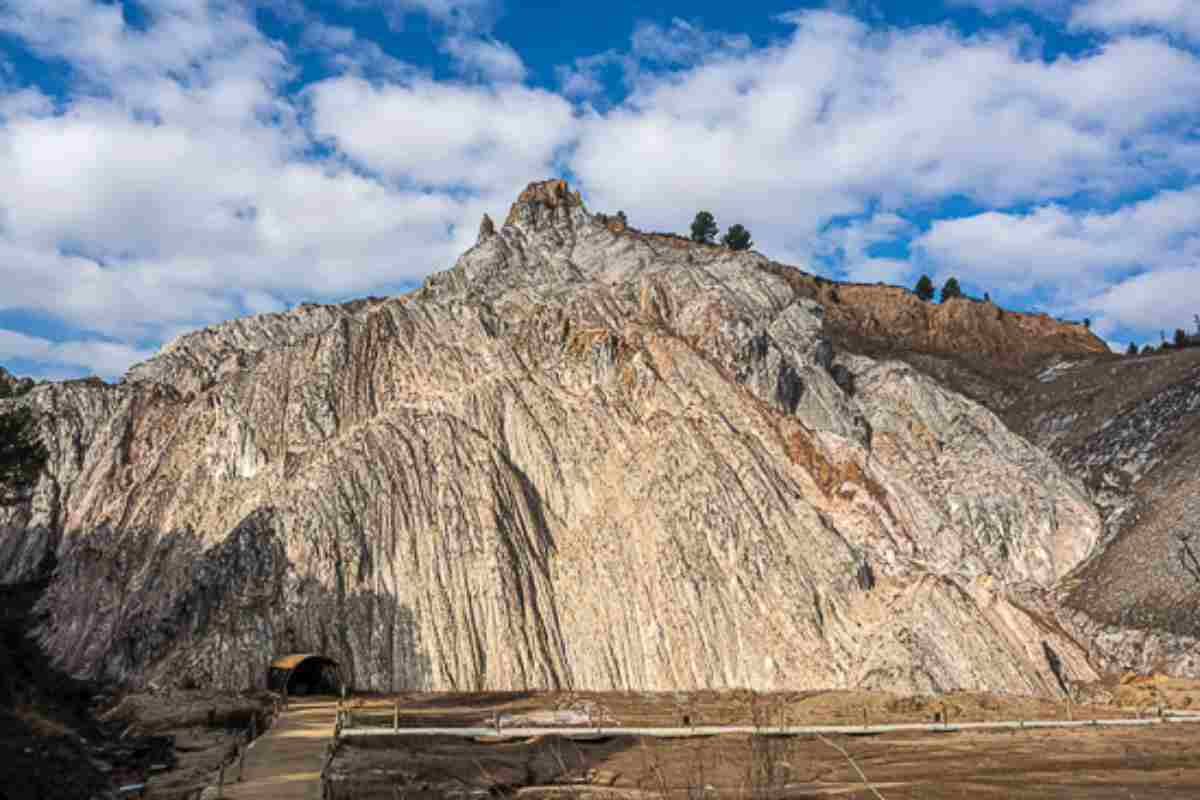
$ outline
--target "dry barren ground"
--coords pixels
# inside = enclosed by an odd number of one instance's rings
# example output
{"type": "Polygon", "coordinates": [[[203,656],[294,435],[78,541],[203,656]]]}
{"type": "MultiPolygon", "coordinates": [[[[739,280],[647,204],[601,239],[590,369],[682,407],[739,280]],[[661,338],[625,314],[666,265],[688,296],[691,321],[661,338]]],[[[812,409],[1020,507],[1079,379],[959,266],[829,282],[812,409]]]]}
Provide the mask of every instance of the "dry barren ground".
{"type": "MultiPolygon", "coordinates": [[[[836,796],[850,798],[1161,798],[1200,797],[1200,725],[1172,724],[1146,728],[1000,732],[915,733],[819,738],[792,738],[740,735],[668,740],[615,736],[593,741],[574,741],[552,736],[521,740],[472,740],[399,736],[343,740],[328,772],[334,799],[516,796],[524,798],[788,798],[836,796]]],[[[1010,719],[1066,719],[1067,707],[1046,700],[979,693],[956,693],[934,697],[909,697],[867,692],[812,692],[763,695],[746,692],[632,693],[554,693],[400,694],[400,727],[489,725],[499,716],[504,724],[628,726],[826,724],[900,722],[928,722],[943,712],[950,723],[1010,719]]],[[[1110,702],[1071,707],[1075,719],[1137,716],[1167,697],[1180,702],[1199,693],[1196,683],[1160,680],[1090,687],[1090,695],[1110,702]]],[[[391,697],[358,700],[354,724],[391,725],[394,708],[391,697]]]]}

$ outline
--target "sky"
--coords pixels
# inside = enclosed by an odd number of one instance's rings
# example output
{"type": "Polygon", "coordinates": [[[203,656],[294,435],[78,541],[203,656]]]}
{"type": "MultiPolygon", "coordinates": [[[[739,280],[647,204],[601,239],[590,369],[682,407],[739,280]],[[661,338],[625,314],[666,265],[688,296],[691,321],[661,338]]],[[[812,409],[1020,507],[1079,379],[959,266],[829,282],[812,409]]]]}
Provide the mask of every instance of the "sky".
{"type": "Polygon", "coordinates": [[[554,177],[568,178],[592,211],[624,211],[634,228],[685,233],[696,210],[711,210],[721,228],[741,222],[768,257],[837,279],[912,285],[921,274],[958,278],[966,292],[1012,306],[1083,320],[1116,348],[1194,329],[1200,308],[1200,4],[1192,0],[835,0],[827,2],[658,2],[552,3],[545,0],[0,0],[0,364],[19,374],[54,380],[93,374],[112,380],[183,332],[240,316],[410,290],[473,244],[484,212],[500,219],[527,182],[554,177]]]}

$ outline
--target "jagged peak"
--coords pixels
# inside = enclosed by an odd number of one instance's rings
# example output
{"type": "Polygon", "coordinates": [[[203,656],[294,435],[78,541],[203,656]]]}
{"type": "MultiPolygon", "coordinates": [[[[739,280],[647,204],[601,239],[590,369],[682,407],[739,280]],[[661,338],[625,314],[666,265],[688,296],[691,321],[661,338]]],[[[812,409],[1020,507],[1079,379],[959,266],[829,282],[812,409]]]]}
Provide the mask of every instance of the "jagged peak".
{"type": "Polygon", "coordinates": [[[530,183],[519,195],[511,207],[505,222],[506,226],[512,224],[517,220],[520,209],[530,206],[541,206],[552,209],[562,207],[582,207],[583,203],[580,192],[571,190],[566,180],[562,179],[553,179],[530,183]]]}

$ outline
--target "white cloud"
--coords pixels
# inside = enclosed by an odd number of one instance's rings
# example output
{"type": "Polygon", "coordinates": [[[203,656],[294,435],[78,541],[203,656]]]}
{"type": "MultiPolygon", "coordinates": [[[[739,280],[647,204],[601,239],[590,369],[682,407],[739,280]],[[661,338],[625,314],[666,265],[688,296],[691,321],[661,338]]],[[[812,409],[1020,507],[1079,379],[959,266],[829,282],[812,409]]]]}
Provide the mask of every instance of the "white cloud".
{"type": "Polygon", "coordinates": [[[443,48],[454,60],[460,72],[473,77],[479,77],[488,82],[509,83],[520,83],[525,79],[527,72],[526,68],[520,57],[511,46],[490,38],[456,35],[445,38],[443,48]]]}
{"type": "Polygon", "coordinates": [[[905,283],[915,267],[906,260],[874,256],[869,253],[874,245],[907,239],[917,232],[916,227],[906,219],[892,212],[882,212],[829,228],[815,239],[811,254],[833,265],[836,271],[852,281],[869,283],[878,282],[905,283]]]}
{"type": "Polygon", "coordinates": [[[1018,295],[1040,288],[1058,308],[1081,314],[1091,312],[1099,318],[1097,329],[1107,332],[1121,326],[1143,329],[1161,324],[1173,327],[1186,322],[1200,305],[1200,187],[1183,191],[1169,191],[1110,212],[1079,212],[1057,205],[1044,205],[1024,214],[989,212],[965,218],[935,222],[913,245],[933,263],[979,285],[1018,295]]]}
{"type": "MultiPolygon", "coordinates": [[[[461,158],[458,174],[484,173],[476,193],[432,191],[420,180],[437,174],[404,175],[402,169],[381,180],[351,170],[340,154],[312,161],[305,106],[280,92],[294,73],[285,53],[230,7],[177,2],[158,5],[146,31],[128,29],[109,7],[66,0],[53,8],[43,3],[24,3],[3,20],[48,56],[62,58],[92,76],[92,83],[56,109],[36,91],[0,92],[0,170],[7,190],[0,197],[0,308],[32,310],[58,318],[77,331],[125,341],[124,349],[94,347],[89,364],[108,375],[117,370],[116,361],[140,351],[128,342],[165,339],[173,332],[279,306],[285,302],[392,290],[450,264],[472,239],[480,215],[512,200],[515,184],[545,170],[557,139],[523,135],[523,130],[570,118],[570,105],[548,94],[451,87],[434,106],[444,116],[425,119],[442,128],[458,127],[455,111],[472,111],[491,131],[446,145],[439,162],[437,131],[427,132],[425,155],[444,165],[461,158]],[[498,173],[506,197],[494,196],[498,173]],[[508,162],[501,174],[486,167],[508,162]]],[[[313,31],[306,45],[346,53],[348,37],[335,29],[313,31]]],[[[420,73],[376,61],[365,69],[408,79],[420,73]]],[[[332,83],[323,98],[337,97],[332,83]]],[[[355,108],[351,114],[380,112],[355,108]]]]}
{"type": "Polygon", "coordinates": [[[945,27],[875,31],[848,17],[819,11],[788,16],[797,28],[788,40],[743,53],[725,53],[685,71],[642,75],[629,99],[617,108],[585,117],[572,167],[599,208],[620,206],[637,215],[635,224],[678,229],[692,211],[677,204],[685,196],[691,206],[711,208],[721,221],[746,220],[766,252],[801,251],[830,217],[861,214],[869,207],[894,210],[957,194],[994,206],[1094,192],[1109,195],[1156,180],[1174,169],[1194,170],[1178,137],[1164,121],[1182,113],[1195,122],[1195,99],[1200,93],[1200,60],[1157,39],[1123,39],[1076,58],[1062,57],[1048,63],[1030,52],[1031,43],[1010,32],[965,37],[945,27]]]}
{"type": "MultiPolygon", "coordinates": [[[[960,264],[991,287],[1041,285],[1056,298],[1070,285],[1104,325],[1143,325],[1152,289],[1190,276],[1196,192],[1161,193],[1137,206],[1088,215],[1055,202],[1082,195],[1108,205],[1125,191],[1151,192],[1167,178],[1195,180],[1200,153],[1193,131],[1200,116],[1200,60],[1161,37],[1121,35],[1080,56],[1043,60],[1030,33],[1014,29],[968,36],[946,27],[883,29],[829,11],[790,14],[790,35],[765,47],[680,20],[635,26],[628,48],[576,59],[560,71],[561,93],[522,85],[528,70],[513,48],[486,35],[499,6],[485,1],[392,0],[392,20],[417,11],[441,23],[442,45],[468,79],[440,82],[356,33],[277,0],[303,34],[288,47],[259,32],[246,5],[218,0],[165,0],[154,4],[148,28],[127,28],[117,7],[88,0],[8,0],[0,27],[46,58],[63,59],[85,80],[60,99],[0,79],[0,268],[5,286],[0,305],[54,315],[78,332],[71,340],[123,346],[92,351],[89,359],[107,369],[176,331],[294,302],[389,290],[450,264],[472,242],[482,212],[501,213],[526,182],[570,171],[597,210],[625,209],[637,227],[683,231],[697,208],[710,208],[720,224],[745,223],[761,251],[788,260],[820,257],[854,280],[909,280],[917,269],[876,246],[913,236],[911,223],[956,194],[988,207],[1033,209],[939,222],[918,243],[919,257],[935,266],[960,264]],[[323,59],[335,75],[294,92],[297,54],[323,59]],[[625,85],[628,97],[605,106],[604,83],[625,85]]],[[[1072,24],[1120,29],[1160,23],[1164,15],[1143,3],[1143,23],[1099,16],[1072,24]]],[[[1191,297],[1171,283],[1180,304],[1191,297]]]]}
{"type": "Polygon", "coordinates": [[[1200,5],[1193,0],[949,0],[953,5],[970,6],[992,15],[1019,10],[1031,11],[1068,24],[1069,28],[1076,31],[1090,30],[1114,33],[1142,30],[1159,30],[1193,39],[1200,39],[1200,5]]]}
{"type": "Polygon", "coordinates": [[[341,0],[343,5],[358,8],[377,8],[383,10],[391,25],[397,28],[402,28],[407,17],[413,14],[423,14],[443,25],[457,30],[480,31],[490,29],[500,11],[499,0],[341,0]]]}
{"type": "Polygon", "coordinates": [[[1075,288],[1085,288],[1124,270],[1196,263],[1200,253],[1200,187],[1182,191],[1165,191],[1147,200],[1106,213],[1073,211],[1060,205],[1043,205],[1023,214],[988,212],[965,218],[938,221],[913,243],[937,263],[961,265],[964,273],[1010,290],[1021,290],[1039,283],[1050,285],[1069,280],[1075,288]]]}
{"type": "Polygon", "coordinates": [[[1194,315],[1200,312],[1200,267],[1193,266],[1161,270],[1140,274],[1111,285],[1100,294],[1089,299],[1084,307],[1100,316],[1095,326],[1098,330],[1107,331],[1122,327],[1146,332],[1142,342],[1158,343],[1160,330],[1171,340],[1175,328],[1182,328],[1191,333],[1195,332],[1194,315]]]}
{"type": "Polygon", "coordinates": [[[7,360],[20,359],[37,362],[50,367],[47,371],[55,375],[73,374],[81,370],[111,379],[119,376],[132,363],[148,358],[152,353],[119,343],[97,340],[85,340],[56,342],[10,330],[0,329],[0,359],[7,360]]]}
{"type": "Polygon", "coordinates": [[[510,191],[553,171],[556,152],[570,141],[575,127],[572,105],[550,92],[513,85],[491,87],[441,83],[421,79],[408,84],[374,85],[352,76],[319,82],[308,90],[313,110],[313,128],[319,135],[331,138],[341,150],[369,168],[395,178],[403,178],[431,186],[450,187],[465,186],[477,191],[510,191]]]}
{"type": "Polygon", "coordinates": [[[1068,10],[1073,0],[950,0],[951,5],[966,6],[973,6],[988,14],[997,14],[1017,10],[1025,10],[1043,14],[1055,15],[1060,14],[1068,10]]]}
{"type": "Polygon", "coordinates": [[[733,35],[709,31],[680,18],[673,18],[669,26],[665,27],[652,22],[642,21],[636,25],[631,38],[631,51],[636,58],[667,64],[691,64],[712,58],[720,53],[744,51],[750,49],[751,41],[747,35],[733,35]]]}
{"type": "Polygon", "coordinates": [[[1200,40],[1200,6],[1193,0],[1086,0],[1072,10],[1070,18],[1071,27],[1109,31],[1126,31],[1144,28],[1157,29],[1200,40]]]}
{"type": "Polygon", "coordinates": [[[397,59],[385,52],[377,42],[360,37],[352,28],[326,24],[318,20],[302,19],[303,28],[299,43],[302,49],[313,53],[331,67],[337,73],[347,73],[366,77],[397,81],[410,80],[421,74],[421,70],[397,59]]]}

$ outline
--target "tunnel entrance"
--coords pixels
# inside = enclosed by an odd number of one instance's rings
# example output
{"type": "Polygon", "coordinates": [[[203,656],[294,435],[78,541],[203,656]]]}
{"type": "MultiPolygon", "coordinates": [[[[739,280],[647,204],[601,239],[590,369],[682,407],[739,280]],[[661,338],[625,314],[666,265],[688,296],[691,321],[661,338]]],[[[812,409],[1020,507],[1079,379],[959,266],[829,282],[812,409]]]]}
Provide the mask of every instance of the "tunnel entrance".
{"type": "Polygon", "coordinates": [[[268,686],[270,690],[291,695],[337,694],[341,690],[342,682],[338,665],[336,661],[320,654],[292,654],[277,659],[271,663],[268,673],[268,686]]]}

